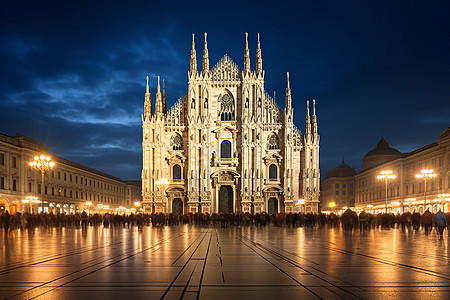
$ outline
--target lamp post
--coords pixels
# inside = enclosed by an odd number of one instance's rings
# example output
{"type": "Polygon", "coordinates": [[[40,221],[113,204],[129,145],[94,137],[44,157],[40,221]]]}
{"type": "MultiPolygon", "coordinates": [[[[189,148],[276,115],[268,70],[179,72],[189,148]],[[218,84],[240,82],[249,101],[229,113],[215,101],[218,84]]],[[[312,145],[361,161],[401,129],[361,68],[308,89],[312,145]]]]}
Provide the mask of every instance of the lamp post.
{"type": "Polygon", "coordinates": [[[393,171],[389,170],[383,170],[385,171],[381,171],[381,175],[378,175],[377,178],[379,180],[384,180],[385,182],[385,192],[386,196],[385,201],[385,212],[387,215],[387,194],[388,196],[387,189],[387,184],[388,180],[397,178],[395,177],[397,176],[393,174],[393,171]]]}
{"type": "MultiPolygon", "coordinates": [[[[21,203],[25,203],[30,205],[29,206],[30,213],[32,213],[32,207],[33,203],[39,203],[40,201],[38,200],[39,198],[35,196],[26,196],[26,199],[21,201],[23,202],[21,203]]],[[[28,210],[27,211],[28,213],[28,210]]]]}
{"type": "MultiPolygon", "coordinates": [[[[448,202],[450,199],[450,194],[439,194],[438,197],[441,201],[443,203],[442,207],[443,205],[443,212],[446,212],[444,211],[445,206],[445,202],[448,202]]],[[[447,203],[447,212],[450,211],[449,207],[450,203],[447,203]]]]}
{"type": "Polygon", "coordinates": [[[42,212],[44,212],[44,176],[46,171],[53,168],[55,164],[51,160],[50,156],[40,155],[39,157],[37,156],[34,157],[34,160],[29,163],[30,167],[31,167],[41,172],[42,179],[41,182],[41,196],[42,208],[42,212]]]}
{"type": "Polygon", "coordinates": [[[86,201],[86,203],[85,203],[88,208],[88,213],[90,216],[91,212],[90,214],[90,209],[93,204],[91,201],[86,201]]]}
{"type": "Polygon", "coordinates": [[[329,204],[330,210],[334,210],[335,205],[336,206],[335,202],[330,202],[329,204]]]}
{"type": "Polygon", "coordinates": [[[433,171],[432,169],[425,169],[421,170],[421,173],[417,174],[416,173],[416,178],[424,180],[424,211],[425,213],[426,205],[426,194],[427,180],[430,179],[434,178],[437,176],[433,171]]]}

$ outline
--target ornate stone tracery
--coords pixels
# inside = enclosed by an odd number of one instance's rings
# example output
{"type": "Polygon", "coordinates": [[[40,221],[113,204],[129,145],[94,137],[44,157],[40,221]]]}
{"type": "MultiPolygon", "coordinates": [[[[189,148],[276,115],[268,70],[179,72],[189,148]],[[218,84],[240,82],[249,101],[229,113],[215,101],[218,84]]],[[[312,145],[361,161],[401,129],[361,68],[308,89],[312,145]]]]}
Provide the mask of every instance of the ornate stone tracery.
{"type": "Polygon", "coordinates": [[[249,49],[245,50],[245,69],[241,71],[228,55],[224,55],[213,68],[209,71],[209,55],[205,36],[203,64],[204,70],[198,72],[195,45],[193,40],[187,91],[169,110],[162,110],[160,101],[163,97],[157,88],[155,111],[153,113],[149,86],[146,90],[143,120],[143,154],[144,160],[142,176],[145,207],[151,207],[154,212],[169,212],[182,206],[183,212],[218,212],[219,207],[227,207],[233,211],[267,212],[270,198],[272,208],[281,212],[293,210],[293,201],[303,198],[312,206],[317,204],[320,176],[306,176],[308,167],[315,174],[319,174],[318,161],[318,144],[317,123],[314,109],[313,122],[309,121],[309,109],[304,136],[293,122],[293,112],[289,80],[286,92],[286,106],[282,111],[276,101],[264,90],[265,72],[262,68],[262,58],[258,40],[256,70],[251,71],[249,49]],[[223,194],[233,201],[231,206],[224,205],[219,198],[223,194]],[[156,184],[161,179],[168,179],[167,185],[156,184]]]}

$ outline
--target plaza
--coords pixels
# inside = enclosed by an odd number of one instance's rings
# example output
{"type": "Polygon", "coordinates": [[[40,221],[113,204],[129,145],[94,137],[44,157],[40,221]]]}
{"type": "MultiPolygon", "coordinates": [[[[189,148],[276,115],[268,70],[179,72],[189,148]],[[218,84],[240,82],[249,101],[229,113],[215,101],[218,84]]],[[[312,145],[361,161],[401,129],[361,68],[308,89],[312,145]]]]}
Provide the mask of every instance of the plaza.
{"type": "Polygon", "coordinates": [[[399,229],[344,232],[341,228],[293,228],[269,226],[265,227],[246,226],[225,228],[184,225],[180,226],[119,228],[89,227],[85,230],[73,228],[59,228],[27,230],[0,231],[1,248],[0,255],[0,299],[231,299],[386,299],[390,298],[445,299],[450,291],[449,238],[446,231],[444,241],[438,241],[435,232],[426,236],[422,230],[416,231],[399,229]]]}

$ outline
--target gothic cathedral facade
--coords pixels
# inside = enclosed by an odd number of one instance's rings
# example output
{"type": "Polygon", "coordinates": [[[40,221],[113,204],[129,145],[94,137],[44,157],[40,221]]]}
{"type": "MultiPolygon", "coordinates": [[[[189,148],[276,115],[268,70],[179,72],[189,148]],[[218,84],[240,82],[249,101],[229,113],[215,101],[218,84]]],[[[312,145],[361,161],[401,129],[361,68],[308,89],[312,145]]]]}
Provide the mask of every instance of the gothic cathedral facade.
{"type": "Polygon", "coordinates": [[[265,72],[262,67],[262,58],[259,37],[256,53],[256,69],[251,71],[247,34],[243,70],[226,55],[210,70],[209,57],[205,32],[202,69],[198,72],[194,35],[193,35],[187,93],[175,103],[171,109],[167,110],[164,81],[161,94],[159,76],[153,112],[152,102],[147,79],[143,118],[143,159],[142,182],[143,207],[145,212],[184,213],[199,212],[210,213],[248,212],[253,213],[266,212],[270,213],[303,211],[317,213],[320,189],[319,150],[319,138],[314,100],[311,118],[307,100],[306,126],[304,135],[294,124],[289,72],[287,78],[285,107],[282,111],[264,88],[265,72]]]}

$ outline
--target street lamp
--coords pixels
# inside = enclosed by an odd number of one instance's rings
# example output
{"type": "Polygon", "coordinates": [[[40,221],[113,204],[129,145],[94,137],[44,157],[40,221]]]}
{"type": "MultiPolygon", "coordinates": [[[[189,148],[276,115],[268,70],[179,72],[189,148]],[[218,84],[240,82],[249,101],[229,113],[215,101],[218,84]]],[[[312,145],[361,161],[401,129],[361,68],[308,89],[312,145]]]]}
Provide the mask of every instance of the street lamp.
{"type": "Polygon", "coordinates": [[[330,210],[333,210],[336,205],[335,202],[330,202],[329,204],[330,210]]]}
{"type": "Polygon", "coordinates": [[[40,171],[42,176],[41,185],[41,196],[42,208],[42,212],[44,212],[44,176],[46,171],[53,168],[55,164],[52,162],[50,157],[43,155],[38,156],[40,157],[36,156],[35,155],[34,160],[29,163],[30,167],[40,171]]]}
{"type": "Polygon", "coordinates": [[[378,175],[377,178],[379,180],[384,180],[385,182],[385,192],[386,196],[385,201],[385,212],[387,215],[387,194],[388,196],[387,189],[387,184],[388,180],[397,178],[395,177],[397,176],[393,174],[393,171],[389,170],[383,170],[385,171],[381,171],[381,175],[378,175]]]}
{"type": "MultiPolygon", "coordinates": [[[[443,208],[445,208],[445,202],[449,201],[450,199],[450,194],[439,194],[438,197],[442,202],[443,204],[443,208]]],[[[450,203],[447,203],[447,213],[450,209],[449,208],[450,203]]],[[[443,210],[444,212],[444,209],[443,210]]]]}
{"type": "Polygon", "coordinates": [[[425,180],[424,181],[424,211],[425,213],[426,203],[426,194],[427,180],[430,179],[434,178],[437,176],[434,172],[433,174],[433,170],[429,169],[424,169],[420,171],[422,172],[418,174],[416,174],[416,178],[425,180]]]}
{"type": "Polygon", "coordinates": [[[30,213],[32,213],[31,209],[34,202],[35,203],[39,203],[40,201],[38,200],[39,198],[35,196],[26,196],[26,199],[21,201],[23,203],[29,204],[30,213]]]}
{"type": "Polygon", "coordinates": [[[90,212],[90,207],[94,204],[90,201],[86,201],[86,203],[85,203],[88,208],[88,212],[90,216],[91,213],[90,212]]]}

